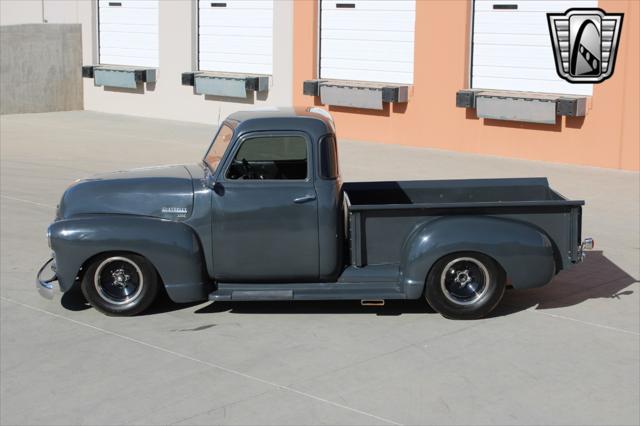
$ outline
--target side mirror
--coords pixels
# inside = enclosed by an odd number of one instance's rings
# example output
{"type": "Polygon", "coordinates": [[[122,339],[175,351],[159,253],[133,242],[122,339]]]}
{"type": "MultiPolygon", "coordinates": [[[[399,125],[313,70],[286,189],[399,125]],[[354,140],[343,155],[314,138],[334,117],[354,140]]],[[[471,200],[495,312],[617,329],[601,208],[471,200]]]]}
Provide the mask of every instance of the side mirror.
{"type": "Polygon", "coordinates": [[[209,171],[207,171],[204,181],[205,186],[210,189],[214,191],[217,194],[221,196],[224,195],[224,186],[220,183],[215,181],[213,174],[209,171]]]}
{"type": "Polygon", "coordinates": [[[220,183],[219,182],[215,182],[213,185],[212,189],[217,195],[222,196],[225,194],[225,190],[224,186],[220,183]]]}

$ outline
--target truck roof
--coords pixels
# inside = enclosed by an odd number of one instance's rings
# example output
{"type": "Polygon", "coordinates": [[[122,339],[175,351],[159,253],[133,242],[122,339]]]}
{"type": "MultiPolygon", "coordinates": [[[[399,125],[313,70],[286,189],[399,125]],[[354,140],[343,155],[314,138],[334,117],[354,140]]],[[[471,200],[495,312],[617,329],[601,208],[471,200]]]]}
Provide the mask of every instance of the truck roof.
{"type": "Polygon", "coordinates": [[[268,108],[235,112],[227,117],[225,123],[235,129],[238,134],[253,131],[275,131],[292,130],[303,131],[310,134],[313,139],[329,133],[334,133],[335,129],[333,121],[329,113],[325,111],[314,108],[268,108]]]}

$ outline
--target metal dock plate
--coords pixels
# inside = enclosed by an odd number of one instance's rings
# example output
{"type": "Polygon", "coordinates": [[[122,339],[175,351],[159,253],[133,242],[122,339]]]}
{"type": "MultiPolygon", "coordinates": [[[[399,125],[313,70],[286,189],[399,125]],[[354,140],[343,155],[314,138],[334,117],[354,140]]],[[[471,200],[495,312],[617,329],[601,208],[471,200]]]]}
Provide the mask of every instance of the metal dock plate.
{"type": "Polygon", "coordinates": [[[156,81],[156,69],[150,68],[144,68],[113,66],[100,65],[98,66],[82,66],[82,74],[84,78],[93,78],[95,86],[115,87],[132,89],[136,89],[140,83],[152,83],[156,81]]]}
{"type": "Polygon", "coordinates": [[[536,123],[551,124],[556,124],[556,104],[555,100],[547,99],[539,99],[507,97],[490,96],[478,94],[475,99],[478,117],[501,120],[519,121],[536,123]]]}
{"type": "Polygon", "coordinates": [[[384,83],[376,83],[355,81],[339,80],[308,80],[303,82],[303,94],[311,96],[319,96],[321,104],[336,106],[379,110],[383,110],[385,103],[404,103],[408,102],[409,96],[409,86],[405,85],[392,85],[384,83]]]}
{"type": "Polygon", "coordinates": [[[118,87],[136,89],[137,85],[134,72],[125,70],[99,69],[94,69],[94,81],[97,86],[118,87]]]}
{"type": "Polygon", "coordinates": [[[202,75],[195,75],[195,90],[197,94],[232,97],[243,98],[247,97],[247,91],[245,87],[245,79],[240,79],[213,77],[202,75]]]}
{"type": "Polygon", "coordinates": [[[251,92],[265,92],[269,90],[269,75],[254,75],[231,73],[197,72],[186,72],[181,75],[182,85],[189,86],[194,86],[196,94],[240,98],[247,98],[251,92]]]}
{"type": "Polygon", "coordinates": [[[352,107],[379,110],[383,110],[382,93],[382,89],[355,87],[342,87],[338,86],[320,85],[320,95],[321,103],[336,106],[352,107]]]}
{"type": "Polygon", "coordinates": [[[502,120],[517,121],[548,124],[556,124],[556,116],[583,117],[587,115],[587,97],[581,96],[562,95],[530,92],[523,92],[488,90],[480,90],[466,89],[456,92],[456,107],[463,108],[475,108],[478,117],[502,120]]]}

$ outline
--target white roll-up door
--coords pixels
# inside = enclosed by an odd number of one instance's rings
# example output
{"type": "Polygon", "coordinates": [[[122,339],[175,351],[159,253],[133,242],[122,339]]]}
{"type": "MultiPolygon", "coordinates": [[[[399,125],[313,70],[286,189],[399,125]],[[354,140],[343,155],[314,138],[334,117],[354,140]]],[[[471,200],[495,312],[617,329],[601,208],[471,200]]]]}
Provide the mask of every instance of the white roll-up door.
{"type": "Polygon", "coordinates": [[[198,27],[198,52],[199,70],[210,71],[253,74],[272,74],[273,40],[273,10],[274,0],[199,0],[198,27]]]}
{"type": "Polygon", "coordinates": [[[572,84],[557,76],[546,13],[564,13],[568,8],[587,7],[597,7],[597,0],[473,0],[473,30],[471,84],[471,88],[583,95],[592,95],[592,84],[572,84]]]}
{"type": "Polygon", "coordinates": [[[416,0],[321,0],[320,45],[320,78],[409,84],[413,83],[415,16],[416,0]]]}
{"type": "Polygon", "coordinates": [[[99,0],[98,21],[99,53],[99,64],[138,66],[149,67],[159,67],[158,9],[159,5],[159,0],[99,0]]]}

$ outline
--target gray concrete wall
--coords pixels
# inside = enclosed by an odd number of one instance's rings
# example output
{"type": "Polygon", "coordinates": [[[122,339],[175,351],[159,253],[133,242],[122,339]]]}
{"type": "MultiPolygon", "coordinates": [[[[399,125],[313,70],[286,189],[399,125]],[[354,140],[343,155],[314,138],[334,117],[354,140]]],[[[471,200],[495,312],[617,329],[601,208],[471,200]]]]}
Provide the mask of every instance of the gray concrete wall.
{"type": "Polygon", "coordinates": [[[83,109],[83,87],[81,71],[82,63],[81,24],[24,24],[0,26],[0,114],[45,112],[83,109]]]}

